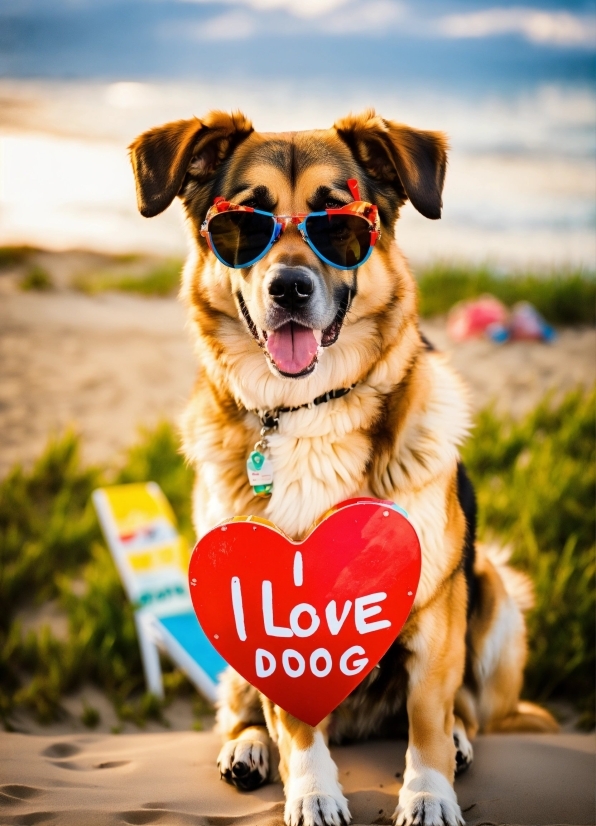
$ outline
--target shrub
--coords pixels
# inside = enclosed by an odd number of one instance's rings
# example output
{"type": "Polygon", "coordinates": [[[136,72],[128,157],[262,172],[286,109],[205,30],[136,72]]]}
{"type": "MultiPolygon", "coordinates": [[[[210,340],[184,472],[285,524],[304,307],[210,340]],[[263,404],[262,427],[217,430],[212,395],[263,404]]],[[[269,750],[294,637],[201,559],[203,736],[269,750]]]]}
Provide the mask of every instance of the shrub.
{"type": "Polygon", "coordinates": [[[45,269],[38,265],[34,265],[28,269],[26,273],[21,279],[19,283],[20,288],[25,291],[47,291],[53,289],[53,283],[50,275],[45,269]]]}

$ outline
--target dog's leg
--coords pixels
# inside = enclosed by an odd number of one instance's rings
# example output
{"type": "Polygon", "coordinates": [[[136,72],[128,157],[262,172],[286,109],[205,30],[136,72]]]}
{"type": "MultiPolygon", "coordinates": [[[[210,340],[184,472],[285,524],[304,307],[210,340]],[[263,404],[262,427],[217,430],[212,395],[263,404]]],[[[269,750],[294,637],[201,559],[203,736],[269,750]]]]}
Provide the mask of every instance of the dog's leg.
{"type": "Polygon", "coordinates": [[[259,693],[234,671],[229,668],[224,674],[219,687],[219,701],[217,705],[217,728],[226,740],[218,756],[217,763],[222,778],[243,791],[250,791],[263,784],[269,778],[270,758],[270,738],[265,726],[259,693]]]}
{"type": "Polygon", "coordinates": [[[284,787],[286,800],[284,818],[287,826],[347,826],[351,820],[347,801],[338,782],[337,768],[328,749],[325,720],[315,728],[301,722],[283,710],[264,699],[264,709],[268,727],[279,748],[280,758],[280,772],[284,787]]]}
{"type": "Polygon", "coordinates": [[[403,784],[394,818],[397,826],[459,826],[464,823],[453,787],[456,751],[453,737],[455,720],[453,711],[455,696],[463,676],[465,653],[465,583],[462,575],[457,574],[428,608],[417,617],[416,626],[406,644],[412,654],[406,666],[410,675],[407,704],[409,723],[409,738],[403,784]]]}

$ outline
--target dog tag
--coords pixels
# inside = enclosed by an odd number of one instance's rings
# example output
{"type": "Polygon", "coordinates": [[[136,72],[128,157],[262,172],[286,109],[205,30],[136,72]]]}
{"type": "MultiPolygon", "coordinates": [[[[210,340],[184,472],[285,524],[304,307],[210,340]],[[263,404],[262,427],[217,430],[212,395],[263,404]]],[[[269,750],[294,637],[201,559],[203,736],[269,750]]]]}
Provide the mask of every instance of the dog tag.
{"type": "Polygon", "coordinates": [[[272,489],[273,477],[272,462],[260,451],[254,450],[250,455],[247,461],[247,473],[249,481],[256,495],[263,496],[270,496],[272,489]]]}

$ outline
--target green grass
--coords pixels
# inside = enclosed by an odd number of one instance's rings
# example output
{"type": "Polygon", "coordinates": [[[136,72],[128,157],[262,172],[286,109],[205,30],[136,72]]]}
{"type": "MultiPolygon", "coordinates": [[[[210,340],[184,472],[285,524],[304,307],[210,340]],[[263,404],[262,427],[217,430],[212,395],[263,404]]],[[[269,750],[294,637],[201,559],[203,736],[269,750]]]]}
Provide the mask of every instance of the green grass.
{"type": "Polygon", "coordinates": [[[146,296],[166,296],[176,293],[179,287],[182,265],[181,259],[167,259],[140,275],[126,274],[116,271],[105,271],[78,276],[73,286],[89,295],[112,290],[133,293],[146,296]]]}
{"type": "MultiPolygon", "coordinates": [[[[445,314],[456,302],[477,297],[484,293],[491,293],[510,307],[516,302],[524,300],[531,302],[550,323],[563,325],[596,324],[596,271],[569,268],[549,271],[515,272],[503,272],[489,265],[474,266],[438,262],[421,270],[417,275],[420,292],[420,313],[425,317],[445,314]]],[[[110,264],[98,271],[81,274],[74,279],[73,286],[77,289],[91,295],[107,291],[120,291],[146,296],[166,296],[175,294],[178,290],[183,262],[180,258],[165,259],[143,271],[125,272],[128,267],[138,270],[141,265],[139,254],[112,255],[110,264]]],[[[37,249],[26,246],[0,246],[0,269],[26,264],[37,249]]],[[[20,286],[24,289],[48,290],[52,286],[50,276],[38,266],[31,266],[21,279],[20,286]]]]}
{"type": "Polygon", "coordinates": [[[10,267],[19,265],[25,262],[30,256],[38,251],[36,248],[24,245],[18,246],[12,246],[0,246],[0,269],[4,269],[10,267]]]}
{"type": "MultiPolygon", "coordinates": [[[[80,461],[78,439],[71,433],[51,443],[30,472],[16,468],[0,485],[0,715],[8,728],[18,708],[30,709],[42,722],[58,717],[64,695],[91,682],[109,696],[122,720],[142,725],[149,718],[163,721],[163,706],[145,693],[132,607],[126,599],[119,578],[101,536],[90,500],[91,491],[102,483],[157,480],[172,503],[182,530],[192,543],[190,508],[191,474],[178,452],[177,438],[171,426],[165,424],[144,433],[117,470],[84,467],[80,461]],[[16,617],[21,609],[55,599],[68,617],[68,638],[56,639],[47,627],[24,634],[16,617]]],[[[478,491],[481,537],[512,543],[515,564],[530,573],[536,585],[536,608],[529,614],[530,647],[525,696],[543,701],[561,696],[576,705],[589,724],[594,695],[594,555],[594,424],[596,393],[568,395],[556,409],[546,401],[519,423],[486,410],[477,417],[477,427],[463,454],[478,491]]],[[[164,661],[166,698],[192,690],[184,676],[164,661]]],[[[82,716],[87,726],[97,725],[95,711],[85,706],[82,716]]],[[[200,716],[207,708],[195,694],[195,715],[200,716]]]]}
{"type": "Polygon", "coordinates": [[[93,729],[101,722],[101,716],[99,711],[85,702],[81,716],[81,720],[86,727],[93,729]]]}
{"type": "MultiPolygon", "coordinates": [[[[11,713],[20,706],[33,711],[40,721],[50,721],[59,715],[62,696],[90,681],[109,695],[122,719],[132,719],[140,724],[149,716],[159,716],[153,699],[142,695],[144,685],[132,610],[108,551],[104,545],[90,499],[91,492],[102,483],[157,479],[180,516],[180,526],[191,541],[189,508],[190,472],[177,452],[177,442],[172,427],[164,424],[144,436],[139,446],[131,450],[126,464],[115,474],[81,466],[78,440],[71,432],[50,444],[33,469],[26,473],[16,467],[0,486],[0,702],[0,715],[9,726],[11,713]],[[20,608],[39,605],[50,599],[56,600],[68,617],[69,631],[68,640],[55,639],[48,628],[24,634],[15,618],[20,608]]],[[[168,696],[190,688],[184,678],[166,665],[165,685],[168,696]]]]}
{"type": "Polygon", "coordinates": [[[420,293],[420,311],[422,316],[430,317],[447,313],[456,302],[477,297],[484,293],[491,293],[509,307],[520,300],[530,301],[549,322],[563,325],[596,323],[596,272],[577,270],[560,271],[548,273],[516,273],[500,274],[489,267],[476,267],[439,264],[422,270],[417,276],[420,293]]]}
{"type": "Polygon", "coordinates": [[[492,536],[512,545],[514,564],[531,575],[536,590],[536,608],[528,614],[529,654],[525,685],[526,697],[544,701],[560,695],[574,703],[590,724],[594,718],[594,678],[596,667],[595,600],[595,491],[596,487],[595,440],[596,390],[586,395],[579,391],[570,393],[555,409],[547,399],[521,421],[498,417],[489,410],[477,416],[476,428],[464,451],[464,458],[476,487],[479,506],[479,535],[485,538],[492,536]]]}
{"type": "Polygon", "coordinates": [[[27,272],[23,275],[19,282],[20,288],[24,291],[48,291],[53,289],[53,283],[50,274],[42,266],[35,265],[28,268],[27,272]]]}

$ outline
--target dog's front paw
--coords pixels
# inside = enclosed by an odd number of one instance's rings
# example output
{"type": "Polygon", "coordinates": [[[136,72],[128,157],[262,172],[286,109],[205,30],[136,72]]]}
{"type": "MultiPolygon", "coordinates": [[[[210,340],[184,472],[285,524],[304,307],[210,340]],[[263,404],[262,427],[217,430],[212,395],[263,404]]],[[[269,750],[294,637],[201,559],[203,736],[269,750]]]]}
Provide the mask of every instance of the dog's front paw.
{"type": "Polygon", "coordinates": [[[217,760],[217,764],[222,778],[243,791],[250,791],[255,789],[266,781],[269,773],[269,752],[267,744],[256,740],[238,739],[226,742],[221,750],[217,760]]]}
{"type": "Polygon", "coordinates": [[[442,797],[430,792],[422,791],[413,793],[403,789],[400,793],[399,802],[393,817],[395,826],[466,826],[454,795],[447,797],[442,797]]]}
{"type": "Polygon", "coordinates": [[[412,795],[407,795],[402,804],[402,797],[400,793],[400,801],[394,814],[394,823],[398,826],[465,826],[459,805],[455,801],[441,798],[429,792],[418,792],[412,795]]]}
{"type": "Polygon", "coordinates": [[[404,784],[400,791],[398,805],[393,817],[396,826],[465,826],[453,787],[442,773],[421,765],[416,759],[407,760],[408,765],[404,777],[404,784]]]}
{"type": "Polygon", "coordinates": [[[299,797],[287,800],[285,807],[285,820],[286,826],[346,826],[351,822],[351,818],[346,798],[339,792],[335,795],[324,794],[315,792],[299,797]]]}

